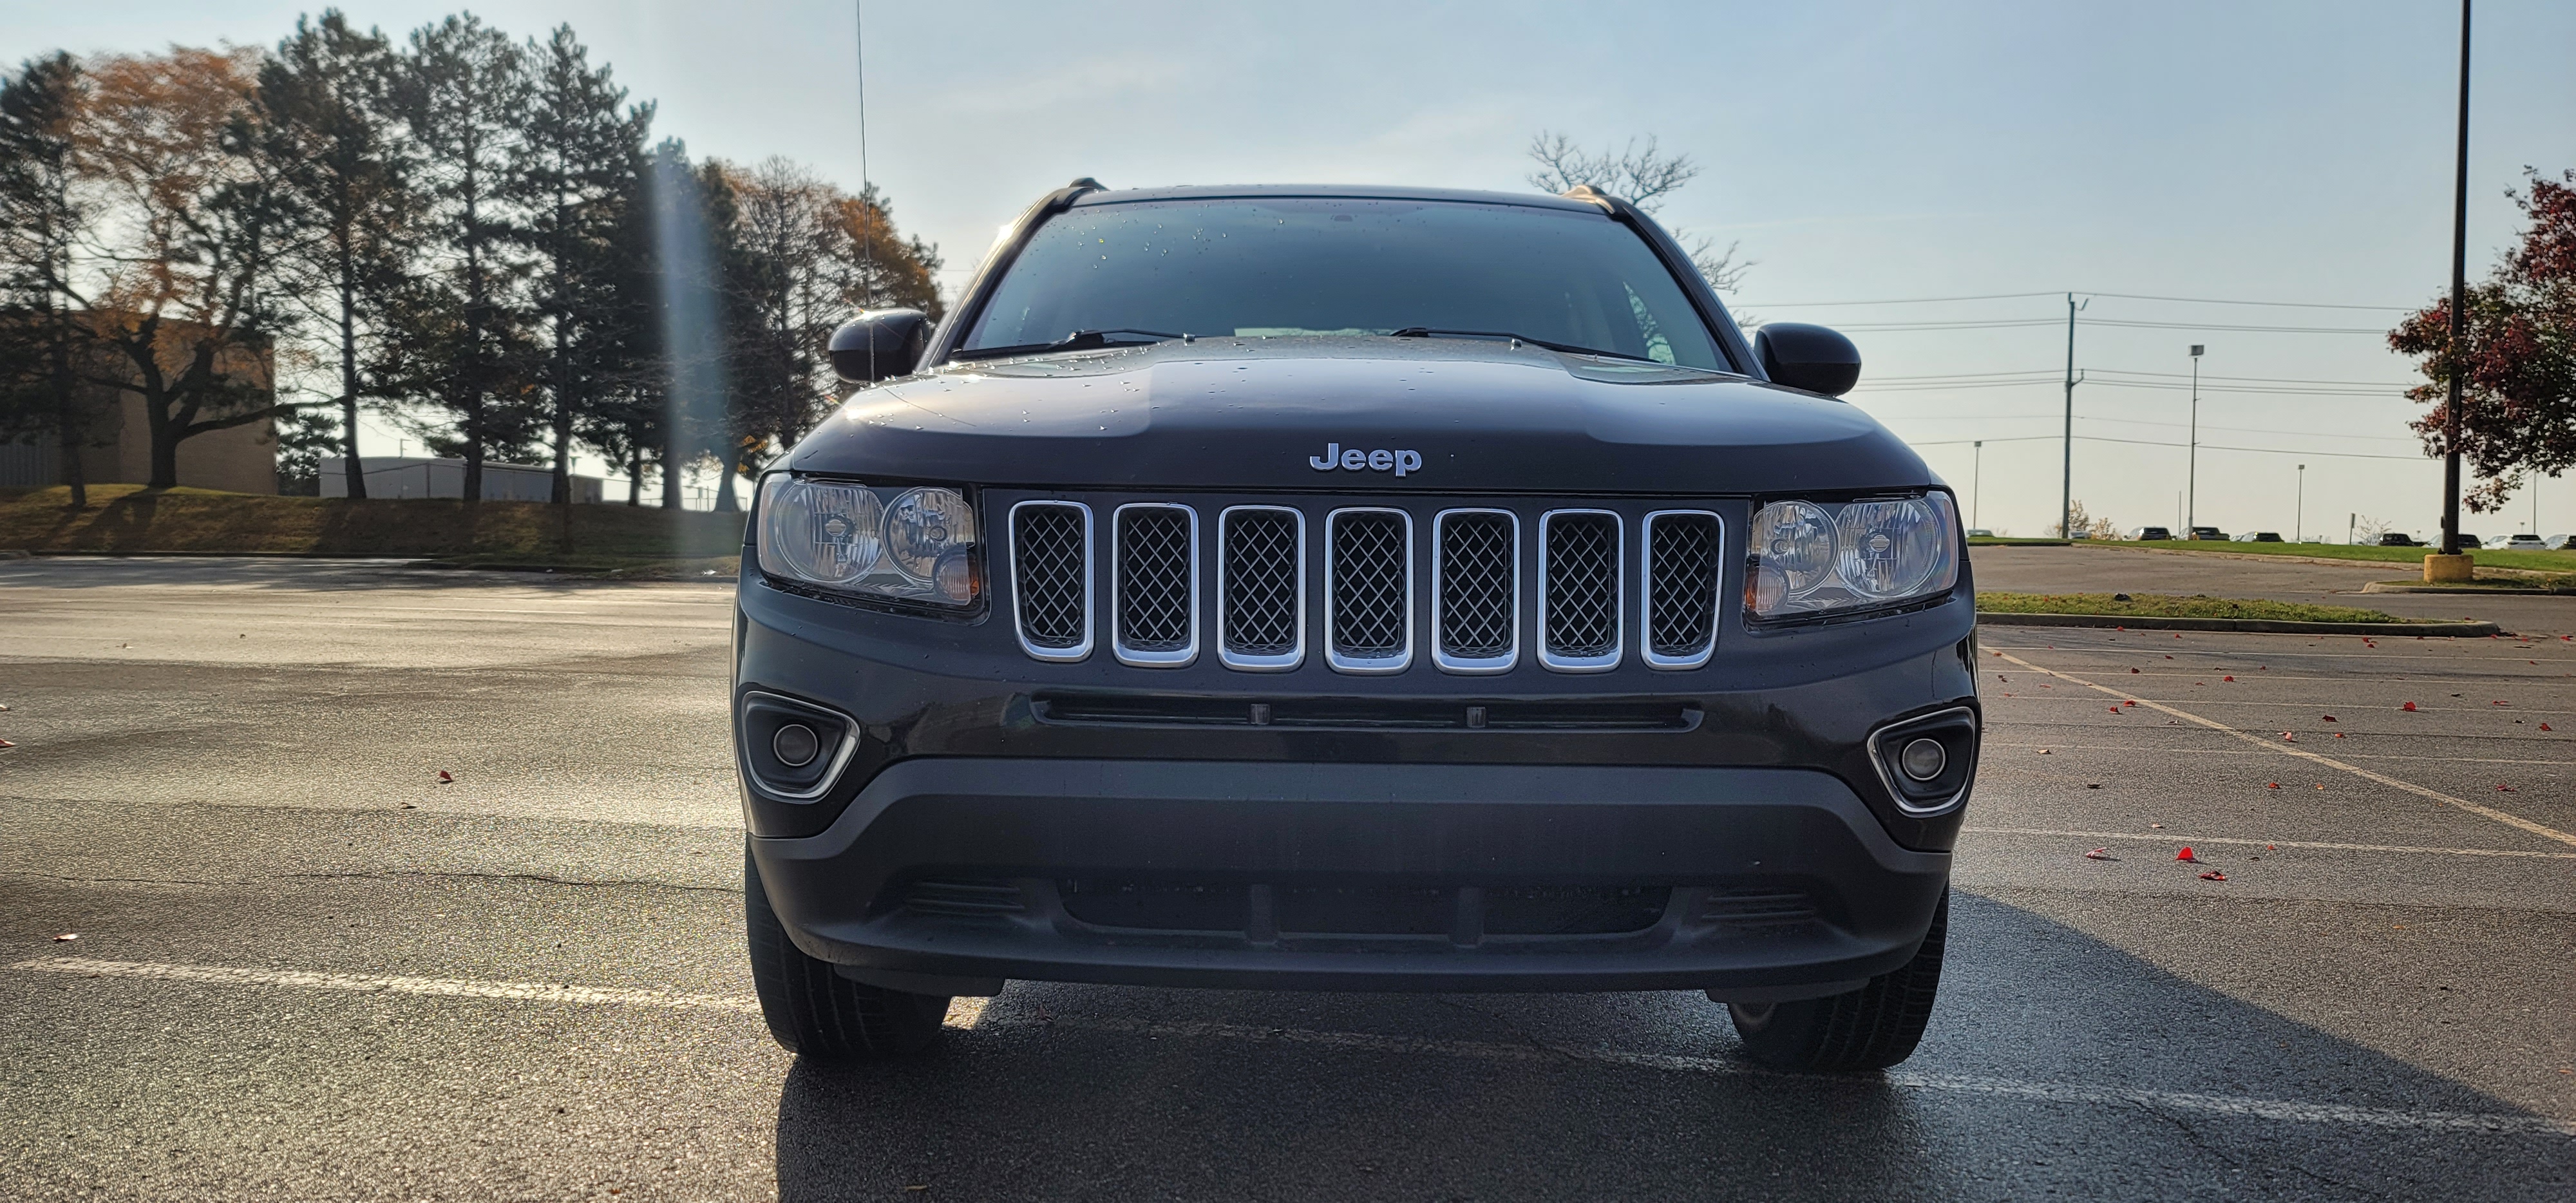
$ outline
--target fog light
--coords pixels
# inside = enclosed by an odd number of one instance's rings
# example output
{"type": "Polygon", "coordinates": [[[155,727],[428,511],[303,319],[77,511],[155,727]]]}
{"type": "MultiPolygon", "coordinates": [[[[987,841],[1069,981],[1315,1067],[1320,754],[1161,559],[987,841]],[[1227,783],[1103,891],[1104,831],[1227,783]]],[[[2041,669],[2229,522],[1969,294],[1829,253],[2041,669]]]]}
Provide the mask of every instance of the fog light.
{"type": "MultiPolygon", "coordinates": [[[[821,742],[816,732],[809,726],[792,723],[780,728],[773,737],[772,750],[780,762],[790,767],[801,767],[812,762],[821,750],[821,742]]],[[[1909,747],[1907,754],[1910,772],[1912,751],[1909,747]]]]}
{"type": "Polygon", "coordinates": [[[1928,782],[1938,777],[1946,766],[1947,754],[1940,742],[1930,738],[1916,738],[1905,745],[1899,757],[1900,766],[1907,776],[1917,781],[1928,782]]]}

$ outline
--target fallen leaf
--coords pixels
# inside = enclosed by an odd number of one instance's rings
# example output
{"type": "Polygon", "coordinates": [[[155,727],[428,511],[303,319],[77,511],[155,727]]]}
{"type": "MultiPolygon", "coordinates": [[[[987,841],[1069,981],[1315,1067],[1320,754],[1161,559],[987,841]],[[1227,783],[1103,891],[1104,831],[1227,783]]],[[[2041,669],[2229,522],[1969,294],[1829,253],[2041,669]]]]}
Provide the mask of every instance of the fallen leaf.
{"type": "Polygon", "coordinates": [[[2340,732],[2336,732],[2333,737],[2339,739],[2347,738],[2346,737],[2345,733],[2340,732]]]}
{"type": "Polygon", "coordinates": [[[2038,750],[2038,755],[2051,755],[2051,749],[2043,748],[2038,750]]]}
{"type": "Polygon", "coordinates": [[[2086,788],[2089,789],[2099,789],[2103,787],[2098,783],[2087,783],[2086,788]]]}
{"type": "Polygon", "coordinates": [[[2113,860],[2117,859],[2108,853],[2107,847],[2098,847],[2084,854],[2085,858],[2099,860],[2113,860]]]}
{"type": "Polygon", "coordinates": [[[400,804],[400,809],[417,809],[416,804],[406,802],[400,804]]]}
{"type": "Polygon", "coordinates": [[[2499,792],[2519,792],[2513,787],[2503,784],[2498,784],[2496,787],[2499,792]]]}
{"type": "Polygon", "coordinates": [[[79,933],[67,933],[58,934],[53,938],[53,942],[69,942],[78,940],[80,937],[79,933]]]}
{"type": "Polygon", "coordinates": [[[2137,668],[2133,667],[2128,670],[2133,674],[2141,673],[2141,670],[2137,668]]]}
{"type": "Polygon", "coordinates": [[[2222,676],[2222,682],[2234,682],[2235,678],[2231,675],[2222,676]]]}
{"type": "Polygon", "coordinates": [[[2182,846],[2174,859],[2181,862],[2193,862],[2197,860],[2193,849],[2189,846],[2182,846]]]}
{"type": "Polygon", "coordinates": [[[2223,872],[2213,870],[2204,872],[2199,875],[2201,880],[2222,882],[2228,879],[2223,872]]]}
{"type": "Polygon", "coordinates": [[[2496,700],[2491,702],[2491,705],[2500,706],[2504,706],[2510,704],[2506,701],[2502,700],[2496,700]]]}
{"type": "Polygon", "coordinates": [[[2407,712],[2416,712],[2417,706],[2414,702],[2410,701],[2402,705],[2401,710],[2407,712]]]}
{"type": "Polygon", "coordinates": [[[2544,731],[2550,731],[2553,729],[2548,723],[2544,722],[2539,725],[2539,730],[2544,731]]]}
{"type": "Polygon", "coordinates": [[[2278,790],[2281,786],[2276,781],[2271,783],[2268,783],[2267,788],[2274,790],[2278,790]]]}
{"type": "Polygon", "coordinates": [[[2118,714],[2121,713],[2122,707],[2115,705],[2108,707],[2110,713],[2118,714]]]}
{"type": "Polygon", "coordinates": [[[449,772],[445,770],[439,770],[437,773],[437,781],[442,784],[446,784],[453,783],[453,779],[449,772]]]}
{"type": "Polygon", "coordinates": [[[2295,737],[2293,733],[2284,731],[2283,738],[2285,742],[2295,742],[2295,737]]]}
{"type": "Polygon", "coordinates": [[[0,748],[7,748],[16,746],[13,742],[5,740],[0,740],[0,748]]]}
{"type": "Polygon", "coordinates": [[[2150,825],[2151,829],[2161,829],[2165,826],[2160,823],[2151,823],[2150,825]]]}
{"type": "Polygon", "coordinates": [[[2322,716],[2322,721],[2330,723],[2336,722],[2338,721],[2335,716],[2329,714],[2322,716]]]}
{"type": "Polygon", "coordinates": [[[2266,847],[2267,852],[2277,850],[2275,845],[2267,844],[2266,847]]]}

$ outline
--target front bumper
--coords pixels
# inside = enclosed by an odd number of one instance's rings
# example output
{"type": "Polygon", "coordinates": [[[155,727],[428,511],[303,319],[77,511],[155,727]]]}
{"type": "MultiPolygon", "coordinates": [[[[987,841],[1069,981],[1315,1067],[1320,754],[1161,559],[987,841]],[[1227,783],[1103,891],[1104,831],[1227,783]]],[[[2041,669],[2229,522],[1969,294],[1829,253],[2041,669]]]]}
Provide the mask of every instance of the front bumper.
{"type": "Polygon", "coordinates": [[[819,835],[751,840],[763,884],[793,941],[809,955],[882,979],[1024,979],[1212,987],[1454,991],[1703,989],[1744,1002],[1836,992],[1905,963],[1922,940],[1949,874],[1949,854],[1901,847],[1857,794],[1833,773],[1795,768],[1310,763],[961,757],[909,759],[885,767],[819,835]]]}

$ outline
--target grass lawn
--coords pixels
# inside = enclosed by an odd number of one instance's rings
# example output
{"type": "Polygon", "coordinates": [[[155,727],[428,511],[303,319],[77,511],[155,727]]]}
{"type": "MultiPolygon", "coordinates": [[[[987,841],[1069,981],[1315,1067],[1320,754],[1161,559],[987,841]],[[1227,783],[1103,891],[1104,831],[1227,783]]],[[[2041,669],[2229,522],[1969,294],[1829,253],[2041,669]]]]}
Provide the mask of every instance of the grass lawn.
{"type": "Polygon", "coordinates": [[[730,570],[741,543],[741,515],[602,504],[573,505],[566,512],[542,503],[487,501],[472,509],[453,499],[349,499],[250,495],[184,488],[156,492],[134,485],[93,485],[86,510],[71,511],[67,487],[0,494],[0,550],[396,557],[427,559],[471,567],[549,566],[610,572],[730,570]]]}
{"type": "Polygon", "coordinates": [[[2144,594],[2039,594],[1979,591],[1976,608],[1990,613],[2046,613],[2136,617],[2165,617],[2318,622],[2387,622],[2402,621],[2385,612],[2351,607],[2273,601],[2144,594]]]}
{"type": "MultiPolygon", "coordinates": [[[[2431,549],[2416,547],[2390,547],[2316,543],[2254,543],[2215,541],[2160,540],[2156,541],[2100,541],[2092,545],[2240,554],[2277,555],[2408,564],[2419,567],[2431,549]]],[[[2547,572],[2576,573],[2576,551],[2527,551],[2478,549],[2472,552],[2476,566],[2547,572]]]]}

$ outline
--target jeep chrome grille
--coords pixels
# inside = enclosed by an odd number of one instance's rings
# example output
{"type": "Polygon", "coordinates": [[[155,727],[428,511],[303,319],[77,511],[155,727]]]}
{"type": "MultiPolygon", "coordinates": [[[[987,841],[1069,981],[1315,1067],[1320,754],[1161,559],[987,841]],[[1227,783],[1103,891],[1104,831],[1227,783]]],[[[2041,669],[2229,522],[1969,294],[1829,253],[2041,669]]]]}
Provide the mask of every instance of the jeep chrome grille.
{"type": "Polygon", "coordinates": [[[1720,561],[1720,519],[1708,511],[1660,511],[1648,514],[1643,523],[1644,564],[1642,569],[1645,631],[1641,652],[1649,666],[1668,669],[1695,668],[1707,662],[1714,648],[1720,561]]]}
{"type": "Polygon", "coordinates": [[[1622,617],[1620,568],[1622,545],[1621,521],[1615,513],[1597,510],[1556,510],[1542,516],[1542,586],[1539,593],[1541,634],[1538,655],[1544,666],[1561,671],[1604,671],[1617,665],[1621,652],[1622,617]]]}
{"type": "Polygon", "coordinates": [[[1427,620],[1429,656],[1437,670],[1451,674],[1507,673],[1521,666],[1529,640],[1542,667],[1555,672],[1604,672],[1622,665],[1634,630],[1638,656],[1649,669],[1686,671],[1709,663],[1717,640],[1725,560],[1722,520],[1710,510],[1660,510],[1633,520],[1609,509],[1464,507],[1425,512],[1428,547],[1417,546],[1414,513],[1393,507],[1300,508],[1285,503],[1225,505],[1203,540],[1201,508],[1178,501],[1143,500],[1102,507],[1106,529],[1095,532],[1092,506],[1050,498],[1012,505],[1007,526],[1011,609],[1021,645],[1033,658],[1067,662],[1084,660],[1094,648],[1094,590],[1105,592],[1107,642],[1118,663],[1139,668],[1184,668],[1212,641],[1220,664],[1237,671],[1289,671],[1305,665],[1309,640],[1320,638],[1327,666],[1343,673],[1400,673],[1415,664],[1418,623],[1427,620]],[[1320,602],[1320,622],[1309,617],[1309,593],[1320,602]]]}
{"type": "Polygon", "coordinates": [[[1438,515],[1434,521],[1433,651],[1436,664],[1445,671],[1465,673],[1505,672],[1515,665],[1518,651],[1518,519],[1505,510],[1449,510],[1438,515]]]}
{"type": "Polygon", "coordinates": [[[1281,671],[1298,667],[1304,659],[1305,604],[1303,584],[1305,576],[1304,515],[1296,509],[1269,506],[1235,506],[1220,513],[1217,558],[1218,587],[1219,657],[1230,668],[1258,671],[1281,671]]]}
{"type": "Polygon", "coordinates": [[[1412,521],[1409,512],[1393,509],[1345,509],[1332,511],[1326,522],[1326,647],[1328,663],[1337,670],[1358,673],[1394,673],[1408,668],[1412,655],[1412,521]]]}
{"type": "Polygon", "coordinates": [[[1192,662],[1197,654],[1197,520],[1195,510],[1174,503],[1137,503],[1119,506],[1114,514],[1112,607],[1114,656],[1124,664],[1175,668],[1192,662]]]}
{"type": "Polygon", "coordinates": [[[1025,651],[1034,658],[1053,661],[1079,661],[1090,654],[1092,595],[1090,567],[1091,510],[1078,502],[1025,501],[1013,506],[1009,525],[1015,626],[1025,651]]]}

